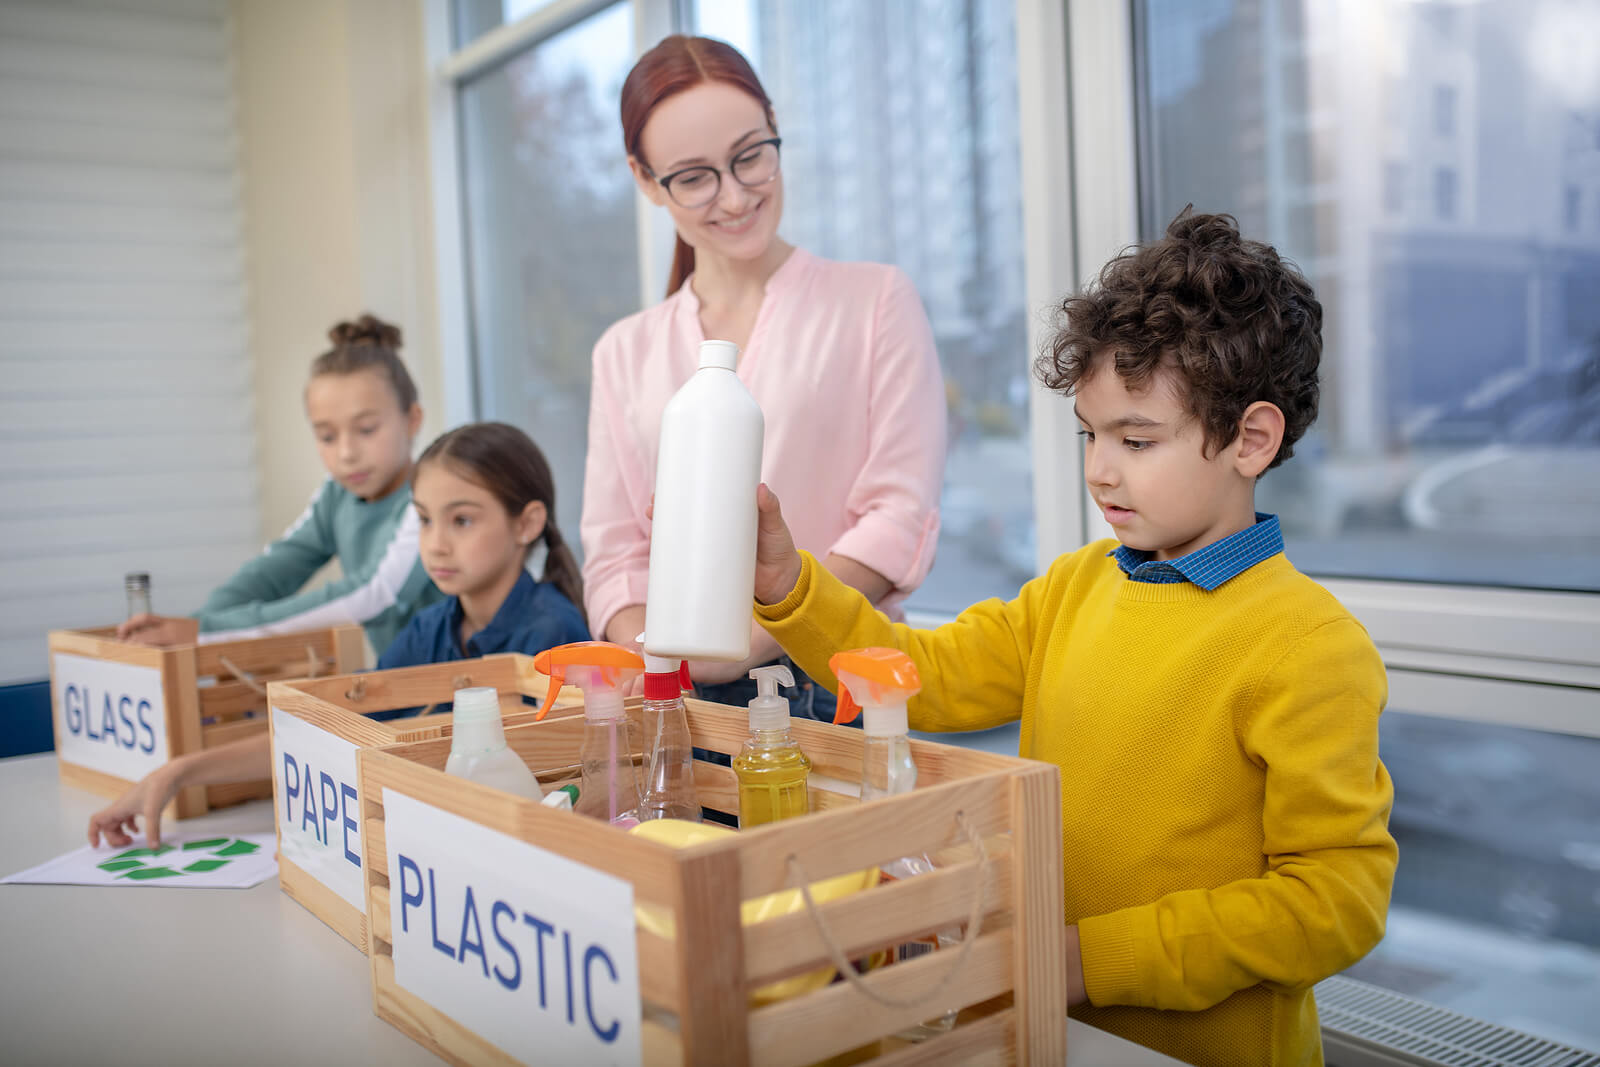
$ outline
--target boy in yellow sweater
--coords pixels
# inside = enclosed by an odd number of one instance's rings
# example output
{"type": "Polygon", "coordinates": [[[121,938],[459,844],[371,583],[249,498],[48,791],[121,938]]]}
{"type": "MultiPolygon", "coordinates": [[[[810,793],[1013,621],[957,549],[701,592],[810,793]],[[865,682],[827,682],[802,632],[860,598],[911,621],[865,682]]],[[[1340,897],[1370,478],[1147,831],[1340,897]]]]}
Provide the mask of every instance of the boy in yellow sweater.
{"type": "Polygon", "coordinates": [[[1071,398],[1085,444],[1084,481],[1120,541],[1095,543],[1061,557],[1010,601],[985,600],[933,632],[894,624],[793,545],[774,494],[760,490],[756,615],[807,674],[837,688],[826,660],[840,648],[898,646],[915,659],[924,687],[909,709],[913,729],[974,731],[1021,718],[1020,755],[1059,764],[1062,782],[1069,1003],[1073,1016],[1189,1063],[1227,1067],[1323,1063],[1313,984],[1361,959],[1382,937],[1398,850],[1387,829],[1393,787],[1378,754],[1378,717],[1387,695],[1383,665],[1365,630],[1334,598],[1285,559],[1278,518],[1254,511],[1256,479],[1286,459],[1317,414],[1321,308],[1307,282],[1269,246],[1241,238],[1231,217],[1183,213],[1159,240],[1111,261],[1094,286],[1062,303],[1058,333],[1035,367],[1046,385],[1071,398]]]}

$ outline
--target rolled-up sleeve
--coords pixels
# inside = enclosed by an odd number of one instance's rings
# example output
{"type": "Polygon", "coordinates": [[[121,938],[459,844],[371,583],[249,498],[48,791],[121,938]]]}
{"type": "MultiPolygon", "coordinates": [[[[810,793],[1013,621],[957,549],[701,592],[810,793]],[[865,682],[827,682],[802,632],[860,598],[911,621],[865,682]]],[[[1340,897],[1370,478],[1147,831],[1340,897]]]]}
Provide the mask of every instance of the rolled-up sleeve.
{"type": "Polygon", "coordinates": [[[846,507],[851,526],[827,550],[870,567],[893,583],[896,593],[908,594],[922,582],[932,566],[939,530],[939,496],[946,455],[946,405],[942,374],[930,324],[912,283],[901,270],[890,270],[875,307],[870,356],[871,384],[867,415],[870,437],[867,456],[847,496],[846,507]]]}

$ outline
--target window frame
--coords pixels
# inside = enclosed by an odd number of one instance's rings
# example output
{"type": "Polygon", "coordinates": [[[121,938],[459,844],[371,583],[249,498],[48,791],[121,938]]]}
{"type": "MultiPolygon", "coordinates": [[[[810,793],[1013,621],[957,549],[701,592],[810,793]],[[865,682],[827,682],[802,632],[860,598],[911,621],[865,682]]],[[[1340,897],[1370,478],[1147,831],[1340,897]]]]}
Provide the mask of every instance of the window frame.
{"type": "MultiPolygon", "coordinates": [[[[1027,363],[1048,337],[1051,307],[1139,235],[1139,189],[1134,0],[1016,0],[1025,284],[1030,308],[1027,363]]],[[[1393,581],[1321,579],[1368,627],[1389,669],[1390,705],[1405,711],[1600,737],[1600,594],[1541,592],[1393,581]]],[[[422,4],[429,79],[430,130],[445,413],[451,426],[475,418],[477,406],[465,256],[457,87],[616,2],[631,4],[637,53],[691,20],[688,0],[555,0],[457,50],[452,49],[449,0],[417,0],[422,4]]],[[[1079,478],[1082,454],[1069,406],[1030,376],[1030,419],[1038,570],[1059,555],[1111,534],[1079,478]]],[[[673,225],[639,194],[637,220],[641,307],[660,300],[673,246],[673,225]]],[[[938,622],[941,616],[916,612],[917,622],[938,622]]]]}

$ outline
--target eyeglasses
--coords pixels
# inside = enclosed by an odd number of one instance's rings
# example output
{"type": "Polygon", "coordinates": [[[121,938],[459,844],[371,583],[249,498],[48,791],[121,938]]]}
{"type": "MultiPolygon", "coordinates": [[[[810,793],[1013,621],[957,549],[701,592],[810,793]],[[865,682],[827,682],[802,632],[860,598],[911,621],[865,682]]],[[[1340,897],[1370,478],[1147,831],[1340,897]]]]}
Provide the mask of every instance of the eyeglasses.
{"type": "MultiPolygon", "coordinates": [[[[723,169],[711,166],[693,166],[676,171],[663,177],[658,177],[645,166],[645,171],[663,187],[676,204],[686,209],[701,208],[713,202],[720,193],[723,169]]],[[[779,176],[781,138],[773,137],[750,145],[742,149],[730,159],[726,171],[744,187],[755,188],[772,182],[779,176]]]]}

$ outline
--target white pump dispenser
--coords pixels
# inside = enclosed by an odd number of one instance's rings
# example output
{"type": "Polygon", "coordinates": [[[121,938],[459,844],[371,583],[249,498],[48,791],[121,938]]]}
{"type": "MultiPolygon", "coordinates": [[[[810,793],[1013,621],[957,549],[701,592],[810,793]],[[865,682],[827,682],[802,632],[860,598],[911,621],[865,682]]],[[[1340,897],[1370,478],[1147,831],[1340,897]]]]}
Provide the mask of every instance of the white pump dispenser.
{"type": "Polygon", "coordinates": [[[749,727],[752,734],[764,732],[785,731],[789,728],[791,710],[788,700],[778,692],[778,685],[792,688],[795,684],[792,673],[786,665],[780,663],[750,670],[749,676],[757,682],[758,696],[748,702],[749,714],[749,727]]]}

